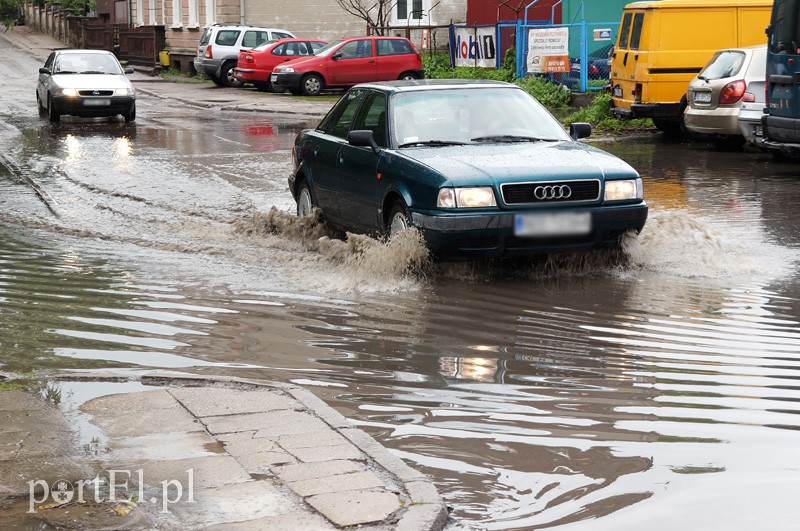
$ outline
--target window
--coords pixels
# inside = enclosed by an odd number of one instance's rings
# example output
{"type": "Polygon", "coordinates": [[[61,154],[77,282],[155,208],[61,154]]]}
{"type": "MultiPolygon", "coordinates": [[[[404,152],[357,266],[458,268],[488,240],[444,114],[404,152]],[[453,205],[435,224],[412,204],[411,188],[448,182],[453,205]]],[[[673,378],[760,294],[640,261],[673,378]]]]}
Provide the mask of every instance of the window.
{"type": "Polygon", "coordinates": [[[630,33],[630,29],[632,17],[632,13],[625,13],[622,24],[619,37],[618,48],[623,49],[627,49],[630,33]]]}
{"type": "Polygon", "coordinates": [[[191,28],[197,28],[199,25],[199,0],[189,0],[188,5],[188,26],[191,28]]]}
{"type": "Polygon", "coordinates": [[[353,130],[369,130],[373,132],[376,143],[381,147],[386,147],[386,140],[387,136],[386,127],[386,98],[385,94],[377,92],[372,92],[366,99],[363,108],[355,122],[353,130]]]}
{"type": "Polygon", "coordinates": [[[273,55],[284,56],[305,56],[314,55],[312,50],[307,42],[291,42],[276,46],[272,52],[273,55]]]}
{"type": "Polygon", "coordinates": [[[404,24],[411,20],[417,21],[418,23],[424,19],[426,24],[434,24],[433,20],[429,20],[431,8],[431,0],[397,0],[395,7],[392,13],[395,22],[401,22],[404,24]]]}
{"type": "Polygon", "coordinates": [[[347,43],[340,48],[337,53],[339,53],[343,59],[362,58],[372,56],[372,44],[371,40],[356,40],[347,43]]]}
{"type": "Polygon", "coordinates": [[[641,35],[644,19],[644,13],[636,13],[634,17],[633,22],[632,32],[630,40],[630,50],[638,50],[639,48],[641,35]]]}
{"type": "Polygon", "coordinates": [[[773,17],[772,22],[773,34],[770,40],[770,48],[773,53],[789,53],[796,54],[800,43],[800,24],[798,24],[798,11],[800,11],[800,4],[795,0],[776,0],[773,7],[773,17]]]}
{"type": "Polygon", "coordinates": [[[210,40],[212,29],[210,28],[206,28],[203,33],[200,39],[199,46],[203,46],[207,45],[210,40]]]}
{"type": "Polygon", "coordinates": [[[309,44],[311,48],[311,53],[314,54],[319,50],[326,46],[327,45],[321,42],[310,42],[309,44]]]}
{"type": "Polygon", "coordinates": [[[275,40],[287,38],[294,38],[290,34],[283,32],[277,31],[273,31],[272,34],[272,40],[275,40]]]}
{"type": "Polygon", "coordinates": [[[415,53],[409,42],[405,40],[395,39],[381,39],[377,41],[377,56],[409,54],[415,53]]]}
{"type": "Polygon", "coordinates": [[[215,44],[223,46],[231,46],[235,45],[238,39],[240,32],[239,30],[220,30],[217,35],[215,42],[215,44]]]}
{"type": "Polygon", "coordinates": [[[364,90],[354,90],[347,93],[346,98],[332,110],[320,124],[319,129],[331,135],[341,138],[345,138],[349,130],[356,112],[364,96],[364,90]]]}
{"type": "MultiPolygon", "coordinates": [[[[245,32],[242,42],[241,46],[244,48],[255,48],[269,41],[267,31],[257,30],[251,30],[245,32]]],[[[231,44],[235,44],[235,42],[231,44]]]]}
{"type": "Polygon", "coordinates": [[[744,63],[745,58],[745,54],[741,52],[726,51],[716,54],[700,74],[705,80],[713,80],[731,77],[738,75],[744,63]]]}
{"type": "Polygon", "coordinates": [[[182,27],[182,21],[181,0],[172,0],[172,28],[178,28],[182,27]]]}
{"type": "MultiPolygon", "coordinates": [[[[211,25],[215,22],[216,12],[216,4],[214,0],[206,0],[205,4],[206,12],[206,25],[211,25]]],[[[150,0],[151,2],[155,2],[155,0],[150,0]]]]}

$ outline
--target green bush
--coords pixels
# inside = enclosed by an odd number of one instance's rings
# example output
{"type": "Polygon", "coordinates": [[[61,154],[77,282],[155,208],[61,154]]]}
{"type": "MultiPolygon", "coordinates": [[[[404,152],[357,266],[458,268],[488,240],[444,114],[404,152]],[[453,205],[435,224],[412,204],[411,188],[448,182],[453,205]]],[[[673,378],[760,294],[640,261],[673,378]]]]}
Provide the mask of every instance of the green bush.
{"type": "Polygon", "coordinates": [[[468,67],[461,67],[451,68],[448,54],[440,52],[424,56],[423,61],[426,77],[432,79],[486,79],[509,82],[513,82],[531,94],[544,105],[552,108],[568,106],[572,95],[567,88],[550,82],[544,78],[530,77],[522,79],[517,79],[515,69],[515,56],[512,48],[506,53],[503,63],[503,67],[499,69],[468,67]]]}
{"type": "Polygon", "coordinates": [[[592,124],[593,128],[599,131],[608,132],[619,132],[623,130],[651,128],[654,125],[650,119],[627,119],[623,120],[615,118],[611,112],[611,95],[608,93],[600,93],[595,96],[590,105],[568,116],[564,121],[568,124],[579,122],[587,122],[592,124]]]}

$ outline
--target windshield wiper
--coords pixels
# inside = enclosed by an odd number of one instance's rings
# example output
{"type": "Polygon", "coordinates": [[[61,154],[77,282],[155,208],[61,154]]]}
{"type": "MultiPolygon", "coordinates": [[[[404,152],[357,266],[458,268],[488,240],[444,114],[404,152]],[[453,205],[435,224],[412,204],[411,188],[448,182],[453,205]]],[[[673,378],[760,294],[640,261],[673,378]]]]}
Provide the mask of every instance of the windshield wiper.
{"type": "Polygon", "coordinates": [[[405,143],[398,146],[401,148],[415,146],[442,146],[461,145],[465,145],[465,142],[457,141],[433,140],[428,140],[424,141],[418,141],[405,143]]]}
{"type": "Polygon", "coordinates": [[[537,142],[541,141],[548,142],[552,142],[559,141],[556,139],[514,135],[494,135],[492,136],[484,136],[470,139],[475,142],[537,142]]]}
{"type": "Polygon", "coordinates": [[[78,72],[66,70],[60,70],[56,72],[53,73],[56,74],[75,74],[78,72]]]}
{"type": "Polygon", "coordinates": [[[93,71],[89,70],[91,71],[85,71],[81,73],[83,74],[105,74],[105,72],[103,71],[93,71]]]}

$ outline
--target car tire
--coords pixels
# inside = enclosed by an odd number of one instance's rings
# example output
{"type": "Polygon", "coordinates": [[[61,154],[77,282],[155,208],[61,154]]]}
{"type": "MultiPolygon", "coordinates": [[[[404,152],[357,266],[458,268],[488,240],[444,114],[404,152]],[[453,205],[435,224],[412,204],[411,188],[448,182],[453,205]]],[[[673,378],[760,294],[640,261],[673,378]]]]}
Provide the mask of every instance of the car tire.
{"type": "Polygon", "coordinates": [[[240,80],[235,77],[233,71],[237,65],[234,63],[229,63],[222,66],[220,74],[220,79],[222,86],[231,87],[241,87],[244,83],[240,80]]]}
{"type": "Polygon", "coordinates": [[[324,81],[322,77],[316,74],[309,74],[302,78],[300,86],[303,95],[308,96],[316,96],[320,94],[324,87],[324,81]]]}
{"type": "Polygon", "coordinates": [[[222,87],[227,86],[223,83],[222,79],[214,76],[208,75],[210,76],[208,76],[211,81],[218,86],[222,87]]]}
{"type": "Polygon", "coordinates": [[[37,89],[36,94],[36,98],[39,115],[42,116],[46,114],[46,109],[42,103],[42,102],[37,89]]]}
{"type": "Polygon", "coordinates": [[[135,121],[136,117],[136,107],[134,102],[131,106],[131,107],[129,112],[123,114],[123,117],[126,123],[132,122],[135,121]]]}
{"type": "Polygon", "coordinates": [[[405,81],[409,81],[418,79],[416,75],[413,73],[409,71],[400,74],[400,75],[397,80],[405,81]]]}
{"type": "Polygon", "coordinates": [[[52,98],[48,98],[48,104],[47,109],[49,121],[52,123],[56,123],[60,121],[60,113],[56,110],[53,101],[52,103],[52,98]]]}
{"type": "Polygon", "coordinates": [[[306,180],[303,180],[298,187],[297,198],[296,200],[297,204],[297,215],[300,217],[311,215],[316,206],[314,203],[309,186],[306,180]]]}
{"type": "Polygon", "coordinates": [[[400,232],[412,227],[410,214],[404,201],[401,199],[395,202],[388,217],[385,232],[390,239],[400,232]]]}

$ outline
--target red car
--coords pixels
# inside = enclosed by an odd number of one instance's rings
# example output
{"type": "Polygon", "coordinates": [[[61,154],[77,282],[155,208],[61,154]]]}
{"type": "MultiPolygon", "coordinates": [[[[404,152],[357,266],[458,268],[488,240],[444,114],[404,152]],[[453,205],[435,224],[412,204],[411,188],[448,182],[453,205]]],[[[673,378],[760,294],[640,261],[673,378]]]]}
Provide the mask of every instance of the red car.
{"type": "Polygon", "coordinates": [[[298,59],[276,66],[270,78],[272,85],[279,90],[289,89],[293,94],[317,95],[325,88],[347,87],[365,82],[420,79],[424,76],[420,54],[408,39],[397,37],[361,37],[332,42],[318,51],[314,57],[298,59]]]}
{"type": "Polygon", "coordinates": [[[261,91],[272,91],[273,87],[270,81],[270,76],[274,68],[280,64],[301,57],[311,56],[326,45],[328,41],[304,39],[281,39],[277,41],[269,42],[253,49],[240,51],[237,64],[233,75],[241,81],[253,84],[261,91]]]}

